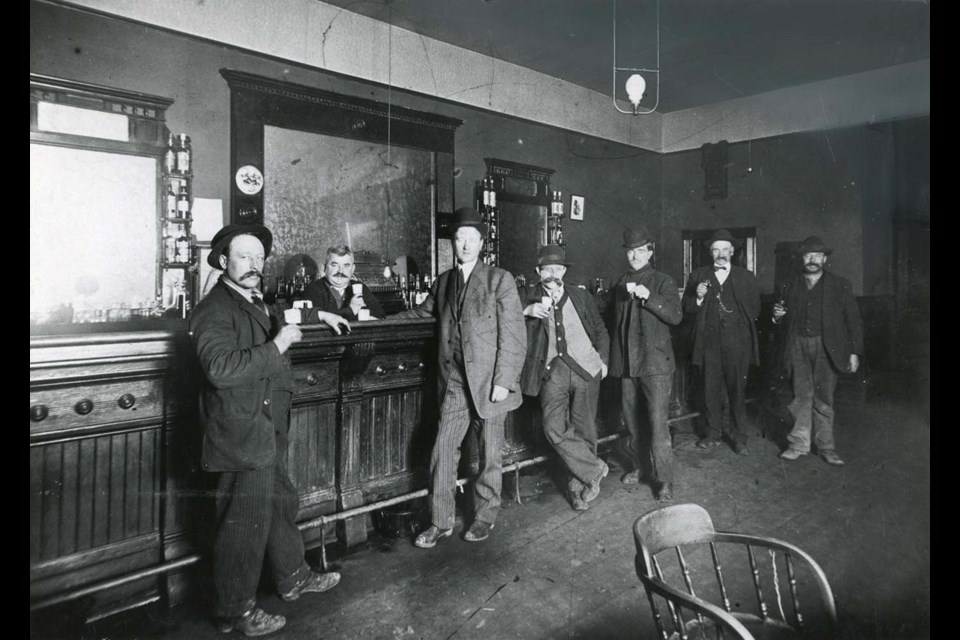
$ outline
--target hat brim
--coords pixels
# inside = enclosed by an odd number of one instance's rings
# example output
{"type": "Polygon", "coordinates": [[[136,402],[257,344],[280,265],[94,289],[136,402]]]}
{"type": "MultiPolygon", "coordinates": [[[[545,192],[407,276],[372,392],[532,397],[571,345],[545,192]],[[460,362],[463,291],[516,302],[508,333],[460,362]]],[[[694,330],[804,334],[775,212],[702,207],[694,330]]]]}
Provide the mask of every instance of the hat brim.
{"type": "Polygon", "coordinates": [[[823,253],[824,255],[828,255],[832,254],[833,250],[829,248],[823,247],[809,247],[807,248],[798,248],[796,251],[796,255],[801,256],[808,253],[823,253]]]}
{"type": "Polygon", "coordinates": [[[626,243],[621,246],[626,249],[630,249],[639,247],[644,246],[648,244],[653,244],[653,240],[645,240],[641,242],[626,243]]]}
{"type": "Polygon", "coordinates": [[[549,265],[560,265],[566,267],[570,267],[574,263],[562,261],[546,260],[548,261],[538,261],[537,267],[543,267],[549,265]]]}

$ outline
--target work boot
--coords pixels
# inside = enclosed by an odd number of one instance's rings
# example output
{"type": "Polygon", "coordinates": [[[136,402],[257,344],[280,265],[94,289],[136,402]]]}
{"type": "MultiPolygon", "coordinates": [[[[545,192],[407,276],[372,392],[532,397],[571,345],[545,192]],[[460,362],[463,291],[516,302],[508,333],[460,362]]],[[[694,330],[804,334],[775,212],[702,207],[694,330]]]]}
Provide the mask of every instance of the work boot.
{"type": "Polygon", "coordinates": [[[431,548],[435,546],[440,538],[452,536],[453,529],[440,529],[433,524],[429,528],[419,534],[414,541],[415,546],[419,548],[431,548]]]}
{"type": "Polygon", "coordinates": [[[604,477],[606,477],[609,472],[609,468],[607,464],[601,460],[602,467],[596,478],[588,485],[584,489],[581,495],[584,502],[589,502],[595,499],[599,495],[600,489],[600,483],[604,477]]]}
{"type": "Polygon", "coordinates": [[[779,454],[779,457],[784,460],[792,461],[796,460],[802,456],[808,455],[807,453],[799,450],[792,447],[789,447],[784,451],[779,454]]]}
{"type": "Polygon", "coordinates": [[[244,636],[251,637],[266,635],[281,629],[285,624],[286,620],[284,616],[269,614],[255,605],[251,610],[236,618],[228,620],[223,620],[218,623],[219,630],[223,633],[230,633],[235,630],[240,631],[244,636]]]}
{"type": "Polygon", "coordinates": [[[820,457],[829,464],[837,466],[841,466],[845,464],[843,460],[832,450],[824,450],[819,452],[820,457]]]}
{"type": "Polygon", "coordinates": [[[490,531],[494,528],[494,524],[485,522],[480,520],[475,520],[464,536],[464,540],[471,542],[477,542],[485,540],[489,537],[490,531]]]}
{"type": "Polygon", "coordinates": [[[323,573],[311,571],[308,578],[288,592],[279,594],[281,599],[286,602],[297,600],[303,593],[320,593],[331,589],[339,583],[341,577],[338,572],[331,572],[323,573]]]}

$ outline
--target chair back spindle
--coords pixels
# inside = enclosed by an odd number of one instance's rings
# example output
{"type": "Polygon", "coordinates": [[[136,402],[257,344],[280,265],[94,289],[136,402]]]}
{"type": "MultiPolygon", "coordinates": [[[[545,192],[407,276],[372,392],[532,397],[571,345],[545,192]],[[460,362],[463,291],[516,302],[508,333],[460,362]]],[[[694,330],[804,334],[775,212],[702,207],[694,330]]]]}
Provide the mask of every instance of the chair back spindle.
{"type": "Polygon", "coordinates": [[[762,593],[761,582],[758,565],[754,552],[753,545],[748,544],[747,547],[750,568],[758,602],[762,618],[768,618],[768,610],[762,593]]]}

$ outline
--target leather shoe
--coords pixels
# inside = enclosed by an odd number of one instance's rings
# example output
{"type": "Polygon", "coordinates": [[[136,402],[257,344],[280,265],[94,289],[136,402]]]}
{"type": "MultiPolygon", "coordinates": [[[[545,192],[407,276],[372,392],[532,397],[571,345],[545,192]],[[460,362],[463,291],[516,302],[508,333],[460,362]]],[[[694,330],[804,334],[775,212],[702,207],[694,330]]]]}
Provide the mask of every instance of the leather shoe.
{"type": "Polygon", "coordinates": [[[251,637],[266,635],[281,629],[285,624],[286,620],[284,616],[268,614],[259,607],[255,606],[250,610],[238,618],[220,621],[217,626],[222,633],[230,633],[235,630],[240,631],[244,636],[251,637]]]}
{"type": "Polygon", "coordinates": [[[841,466],[845,464],[843,460],[832,450],[825,450],[823,451],[819,451],[819,455],[823,460],[832,465],[841,466]]]}
{"type": "Polygon", "coordinates": [[[695,446],[701,449],[710,449],[718,447],[721,445],[721,441],[719,439],[715,439],[707,437],[705,437],[698,440],[695,446]]]}
{"type": "Polygon", "coordinates": [[[808,455],[807,453],[791,447],[790,447],[785,450],[779,454],[779,458],[785,460],[792,461],[796,460],[802,456],[808,455]]]}
{"type": "Polygon", "coordinates": [[[621,483],[625,485],[632,485],[639,484],[640,480],[640,475],[638,470],[633,470],[623,475],[621,479],[621,483]]]}
{"type": "Polygon", "coordinates": [[[745,443],[733,443],[732,449],[737,455],[744,456],[749,456],[749,450],[745,443]]]}
{"type": "Polygon", "coordinates": [[[570,502],[573,509],[579,511],[584,511],[588,509],[588,504],[583,500],[579,491],[568,491],[568,498],[570,502]]]}
{"type": "Polygon", "coordinates": [[[659,505],[665,505],[673,503],[672,484],[663,484],[657,494],[656,501],[659,505]]]}
{"type": "Polygon", "coordinates": [[[489,533],[493,529],[494,524],[485,522],[480,520],[475,520],[464,536],[464,540],[471,542],[477,542],[485,540],[489,537],[489,533]]]}
{"type": "Polygon", "coordinates": [[[327,591],[331,589],[339,583],[341,577],[339,573],[335,572],[320,573],[315,571],[311,571],[311,575],[302,583],[298,585],[288,592],[279,594],[281,599],[286,602],[290,602],[296,600],[304,593],[319,593],[327,591]]]}
{"type": "Polygon", "coordinates": [[[582,499],[586,502],[591,502],[599,495],[600,489],[600,484],[603,478],[607,476],[609,472],[609,468],[607,464],[601,460],[602,467],[596,478],[588,485],[584,489],[581,495],[582,499]]]}
{"type": "Polygon", "coordinates": [[[414,541],[414,545],[419,548],[431,548],[435,546],[440,538],[451,536],[453,532],[452,528],[442,530],[432,524],[429,528],[419,534],[414,541]]]}

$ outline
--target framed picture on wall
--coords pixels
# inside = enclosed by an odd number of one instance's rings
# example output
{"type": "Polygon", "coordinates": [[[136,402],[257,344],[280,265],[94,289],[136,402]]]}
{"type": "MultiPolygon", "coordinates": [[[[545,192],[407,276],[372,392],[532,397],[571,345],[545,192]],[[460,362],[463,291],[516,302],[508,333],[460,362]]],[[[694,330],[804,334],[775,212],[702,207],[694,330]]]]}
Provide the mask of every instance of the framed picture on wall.
{"type": "Polygon", "coordinates": [[[584,208],[584,196],[571,195],[570,216],[571,220],[583,220],[584,208]]]}

